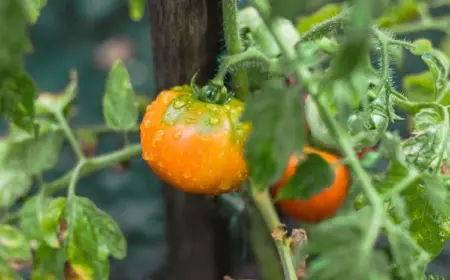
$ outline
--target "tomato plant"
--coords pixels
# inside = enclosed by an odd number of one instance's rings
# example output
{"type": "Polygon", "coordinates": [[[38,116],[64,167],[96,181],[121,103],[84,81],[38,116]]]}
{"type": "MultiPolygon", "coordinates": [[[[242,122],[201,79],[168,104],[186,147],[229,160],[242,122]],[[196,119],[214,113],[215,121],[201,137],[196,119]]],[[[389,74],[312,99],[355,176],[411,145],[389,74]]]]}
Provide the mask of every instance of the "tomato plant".
{"type": "MultiPolygon", "coordinates": [[[[450,237],[450,180],[448,169],[450,150],[449,15],[433,16],[433,9],[447,6],[449,1],[391,1],[356,0],[330,4],[326,1],[250,0],[248,6],[238,9],[237,0],[222,0],[225,49],[210,80],[198,86],[193,72],[191,81],[162,90],[153,102],[135,94],[125,63],[116,60],[109,73],[103,98],[104,127],[75,128],[70,125],[78,80],[76,72],[71,73],[68,86],[59,94],[40,93],[23,67],[23,53],[30,49],[26,28],[36,22],[46,1],[26,0],[2,0],[0,4],[0,114],[8,123],[8,134],[0,140],[0,279],[21,279],[16,271],[26,264],[31,268],[31,279],[109,279],[109,258],[122,259],[126,256],[126,241],[117,223],[91,201],[77,194],[78,181],[93,172],[140,157],[147,162],[151,170],[170,185],[186,192],[217,197],[246,218],[241,224],[249,229],[249,238],[264,279],[276,280],[379,279],[441,279],[426,273],[427,266],[439,255],[450,237]],[[56,166],[64,142],[69,144],[77,160],[72,169],[53,181],[46,181],[43,174],[56,166]],[[124,145],[120,150],[100,155],[94,153],[98,135],[113,132],[122,136],[124,145]],[[439,47],[424,37],[413,41],[404,39],[410,32],[438,30],[446,37],[439,47]],[[404,61],[413,57],[423,62],[424,72],[405,75],[397,86],[393,81],[396,74],[403,74],[404,61]],[[281,222],[276,208],[294,220],[306,222],[305,229],[287,228],[281,222]],[[409,122],[411,133],[403,139],[389,126],[405,119],[409,122]],[[389,248],[383,251],[375,245],[382,234],[389,240],[389,248]],[[140,132],[140,143],[132,143],[128,135],[140,132]],[[388,164],[383,170],[373,168],[379,158],[388,164]],[[67,189],[66,196],[54,196],[60,189],[67,189]],[[39,186],[37,193],[32,192],[33,184],[39,186]]],[[[130,17],[136,21],[143,17],[144,0],[130,0],[130,17]]]]}

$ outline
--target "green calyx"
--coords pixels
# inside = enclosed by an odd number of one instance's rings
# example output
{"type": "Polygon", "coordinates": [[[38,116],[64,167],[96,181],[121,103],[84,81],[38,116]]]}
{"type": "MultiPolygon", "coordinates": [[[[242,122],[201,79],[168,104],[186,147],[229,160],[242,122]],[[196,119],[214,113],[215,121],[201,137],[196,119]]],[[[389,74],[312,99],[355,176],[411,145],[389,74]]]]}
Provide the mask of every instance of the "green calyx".
{"type": "Polygon", "coordinates": [[[213,104],[222,105],[229,103],[232,97],[233,97],[233,93],[228,91],[226,87],[221,83],[215,82],[214,80],[210,82],[206,85],[201,88],[195,83],[197,73],[192,77],[190,85],[192,89],[193,95],[196,99],[202,102],[213,104]]]}

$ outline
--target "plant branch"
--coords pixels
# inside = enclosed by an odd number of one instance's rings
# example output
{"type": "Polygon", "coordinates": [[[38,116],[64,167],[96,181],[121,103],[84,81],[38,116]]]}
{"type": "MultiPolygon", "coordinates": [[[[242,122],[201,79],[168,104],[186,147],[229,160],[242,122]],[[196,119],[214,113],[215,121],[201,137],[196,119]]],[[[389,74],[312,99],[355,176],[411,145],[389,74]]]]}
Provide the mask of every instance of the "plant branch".
{"type": "MultiPolygon", "coordinates": [[[[243,49],[237,20],[237,0],[222,0],[223,23],[224,29],[224,35],[227,48],[227,53],[231,55],[242,53],[243,49]]],[[[233,76],[232,81],[236,88],[237,97],[242,100],[246,100],[249,95],[249,86],[248,75],[244,69],[238,69],[233,76]]]]}
{"type": "MultiPolygon", "coordinates": [[[[96,171],[116,164],[134,157],[140,154],[142,150],[140,144],[133,144],[121,150],[114,152],[101,156],[93,157],[95,158],[86,159],[84,164],[80,171],[80,177],[83,177],[92,173],[96,171]]],[[[74,170],[70,170],[64,175],[52,182],[44,186],[44,192],[46,195],[50,195],[63,188],[69,183],[72,176],[74,170]]]]}
{"type": "Polygon", "coordinates": [[[62,128],[66,137],[70,144],[76,156],[79,161],[84,160],[85,158],[84,154],[82,152],[80,145],[68,124],[67,121],[64,116],[61,112],[58,111],[54,113],[54,114],[62,128]]]}
{"type": "MultiPolygon", "coordinates": [[[[280,230],[282,225],[279,219],[269,195],[268,191],[258,192],[256,187],[253,183],[251,186],[252,194],[256,206],[263,218],[267,226],[270,233],[274,233],[278,230],[280,230]]],[[[285,237],[278,239],[274,237],[274,242],[278,251],[281,261],[281,263],[286,280],[296,280],[298,279],[295,268],[293,265],[292,256],[289,246],[285,237]]]]}

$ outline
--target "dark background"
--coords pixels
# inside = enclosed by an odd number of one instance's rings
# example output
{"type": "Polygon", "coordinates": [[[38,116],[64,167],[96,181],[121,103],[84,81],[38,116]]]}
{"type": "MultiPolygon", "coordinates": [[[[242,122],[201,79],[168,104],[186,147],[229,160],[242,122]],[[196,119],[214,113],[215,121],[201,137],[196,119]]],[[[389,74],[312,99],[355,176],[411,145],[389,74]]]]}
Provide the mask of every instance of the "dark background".
{"type": "MultiPolygon", "coordinates": [[[[101,103],[105,81],[112,60],[116,58],[124,59],[129,70],[133,85],[137,91],[153,98],[154,92],[153,74],[158,73],[158,69],[152,69],[152,63],[148,15],[138,24],[129,19],[126,1],[118,0],[49,0],[38,22],[31,30],[31,37],[35,51],[27,58],[27,68],[38,84],[41,91],[57,92],[64,88],[68,81],[68,74],[71,69],[77,69],[79,78],[79,95],[76,102],[77,114],[72,124],[78,126],[97,124],[103,122],[101,103]]],[[[164,210],[160,183],[143,161],[138,158],[132,161],[132,167],[122,172],[112,169],[106,169],[81,181],[77,190],[78,194],[89,197],[100,208],[112,215],[124,232],[128,241],[128,255],[125,260],[112,263],[112,280],[157,279],[151,276],[164,264],[166,249],[164,237],[164,210]]],[[[450,246],[430,267],[430,272],[450,276],[450,246]]],[[[73,158],[66,148],[57,167],[50,176],[57,176],[73,166],[73,158]]],[[[98,153],[117,149],[121,144],[118,138],[110,137],[102,139],[98,153]]],[[[425,66],[418,60],[408,56],[404,65],[405,72],[417,72],[423,70],[425,66]]],[[[235,248],[235,256],[245,256],[244,248],[235,248]]],[[[403,134],[407,134],[404,123],[392,128],[399,130],[403,134]]],[[[433,40],[438,43],[440,35],[436,33],[430,33],[433,40]]],[[[160,272],[159,279],[164,279],[160,272]]]]}

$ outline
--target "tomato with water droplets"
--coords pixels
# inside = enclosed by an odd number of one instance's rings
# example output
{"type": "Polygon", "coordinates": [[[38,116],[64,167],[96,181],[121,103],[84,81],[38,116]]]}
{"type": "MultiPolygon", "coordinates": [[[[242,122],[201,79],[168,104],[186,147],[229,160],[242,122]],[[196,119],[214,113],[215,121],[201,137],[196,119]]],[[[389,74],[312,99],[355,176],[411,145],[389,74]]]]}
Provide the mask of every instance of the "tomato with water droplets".
{"type": "Polygon", "coordinates": [[[147,107],[145,115],[140,126],[141,140],[143,151],[142,156],[156,175],[169,184],[186,192],[210,195],[215,195],[238,190],[240,183],[246,179],[248,172],[243,153],[244,141],[250,130],[250,125],[239,121],[244,109],[244,103],[234,98],[229,98],[225,104],[217,104],[201,101],[195,97],[194,92],[190,86],[179,86],[171,89],[162,91],[154,101],[147,107]]]}

